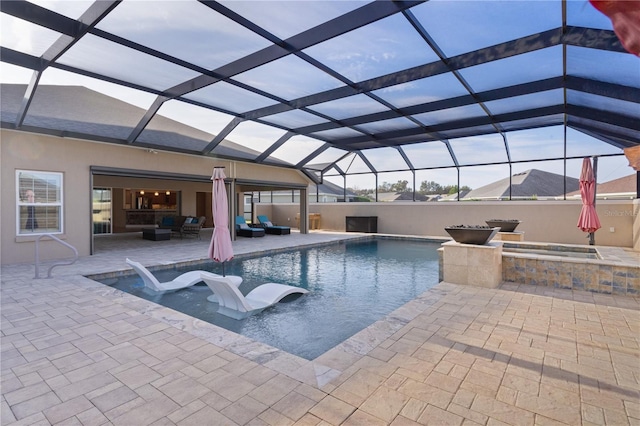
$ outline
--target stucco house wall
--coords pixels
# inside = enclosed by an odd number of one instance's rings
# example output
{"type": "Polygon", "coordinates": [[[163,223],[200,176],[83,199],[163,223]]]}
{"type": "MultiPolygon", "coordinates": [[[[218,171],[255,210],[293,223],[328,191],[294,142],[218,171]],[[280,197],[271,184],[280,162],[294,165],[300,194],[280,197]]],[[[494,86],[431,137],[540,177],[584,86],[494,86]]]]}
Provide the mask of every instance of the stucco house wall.
{"type": "MultiPolygon", "coordinates": [[[[0,258],[2,264],[34,262],[34,236],[16,236],[16,170],[26,170],[50,172],[59,172],[63,174],[63,222],[64,232],[57,236],[75,247],[81,256],[90,254],[90,245],[92,208],[91,167],[97,166],[210,177],[214,166],[225,166],[225,174],[230,178],[261,181],[280,182],[284,184],[308,185],[308,179],[297,170],[204,157],[166,152],[150,152],[144,148],[86,141],[3,129],[0,133],[1,199],[2,214],[0,221],[1,231],[0,258]]],[[[196,215],[196,191],[211,191],[209,184],[154,180],[146,184],[182,191],[182,214],[196,215]]],[[[70,257],[71,251],[55,242],[42,240],[40,257],[44,260],[70,257]]],[[[96,176],[95,186],[113,184],[115,178],[96,176]]],[[[145,184],[144,180],[137,180],[138,184],[145,184]]]]}

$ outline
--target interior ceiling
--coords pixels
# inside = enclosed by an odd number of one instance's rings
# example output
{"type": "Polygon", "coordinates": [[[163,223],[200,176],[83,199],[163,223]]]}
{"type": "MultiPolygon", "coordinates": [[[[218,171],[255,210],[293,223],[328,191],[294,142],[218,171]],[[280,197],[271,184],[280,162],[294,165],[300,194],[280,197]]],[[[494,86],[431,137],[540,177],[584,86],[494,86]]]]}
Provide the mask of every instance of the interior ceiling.
{"type": "MultiPolygon", "coordinates": [[[[163,115],[197,128],[197,122],[179,117],[203,117],[210,127],[202,126],[195,152],[206,156],[231,157],[224,147],[230,140],[245,147],[241,160],[297,168],[316,180],[326,173],[349,174],[354,161],[364,165],[367,172],[459,167],[455,139],[476,138],[479,149],[490,135],[498,140],[496,152],[477,159],[477,164],[506,164],[514,161],[510,151],[510,132],[560,125],[609,145],[612,152],[640,144],[640,59],[626,52],[612,30],[610,21],[585,1],[353,1],[136,1],[46,2],[41,6],[27,1],[1,1],[3,34],[0,55],[2,61],[33,72],[14,122],[2,122],[4,128],[22,129],[42,79],[51,69],[113,83],[156,98],[127,130],[128,138],[110,138],[110,142],[194,153],[193,135],[189,135],[188,150],[178,137],[160,143],[145,135],[163,115]],[[7,32],[18,23],[29,35],[30,43],[16,40],[7,32]],[[379,158],[398,158],[392,167],[379,158]]],[[[535,160],[560,158],[541,149],[535,160]]]]}

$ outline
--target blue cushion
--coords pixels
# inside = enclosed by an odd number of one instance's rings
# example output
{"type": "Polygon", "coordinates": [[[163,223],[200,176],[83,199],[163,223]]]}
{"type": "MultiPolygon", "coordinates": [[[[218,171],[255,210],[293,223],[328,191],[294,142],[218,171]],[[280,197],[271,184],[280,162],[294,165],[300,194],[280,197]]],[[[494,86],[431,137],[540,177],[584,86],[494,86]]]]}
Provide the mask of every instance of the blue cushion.
{"type": "Polygon", "coordinates": [[[162,221],[162,225],[165,226],[173,226],[174,224],[174,218],[172,217],[163,217],[162,221]]]}

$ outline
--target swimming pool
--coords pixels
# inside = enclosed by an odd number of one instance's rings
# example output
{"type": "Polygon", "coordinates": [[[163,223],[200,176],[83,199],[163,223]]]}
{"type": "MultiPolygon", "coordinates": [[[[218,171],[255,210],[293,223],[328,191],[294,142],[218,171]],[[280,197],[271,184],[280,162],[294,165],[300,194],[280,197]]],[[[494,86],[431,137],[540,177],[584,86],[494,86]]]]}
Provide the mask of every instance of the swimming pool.
{"type": "MultiPolygon", "coordinates": [[[[421,294],[438,283],[438,243],[388,239],[376,239],[359,242],[350,242],[249,257],[236,258],[225,265],[226,274],[243,276],[241,291],[244,295],[264,282],[276,282],[307,288],[311,292],[303,296],[290,296],[275,306],[243,320],[235,320],[216,313],[218,304],[205,300],[211,293],[208,287],[201,285],[178,291],[159,294],[144,289],[141,279],[136,275],[98,280],[107,285],[211,323],[255,340],[310,360],[317,357],[421,294]]],[[[180,269],[153,271],[160,281],[169,280],[190,269],[180,269]]],[[[211,262],[191,268],[221,273],[221,265],[211,262]]]]}

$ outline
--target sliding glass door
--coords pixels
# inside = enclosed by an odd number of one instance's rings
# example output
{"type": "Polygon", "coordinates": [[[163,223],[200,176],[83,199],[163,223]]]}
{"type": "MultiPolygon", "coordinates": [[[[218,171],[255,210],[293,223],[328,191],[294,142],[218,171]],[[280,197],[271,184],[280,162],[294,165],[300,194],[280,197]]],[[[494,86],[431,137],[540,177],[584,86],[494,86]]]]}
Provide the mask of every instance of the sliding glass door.
{"type": "Polygon", "coordinates": [[[94,235],[101,234],[108,234],[112,233],[111,221],[112,217],[112,207],[111,196],[112,192],[111,188],[93,188],[93,195],[92,215],[93,219],[93,231],[94,235]]]}

